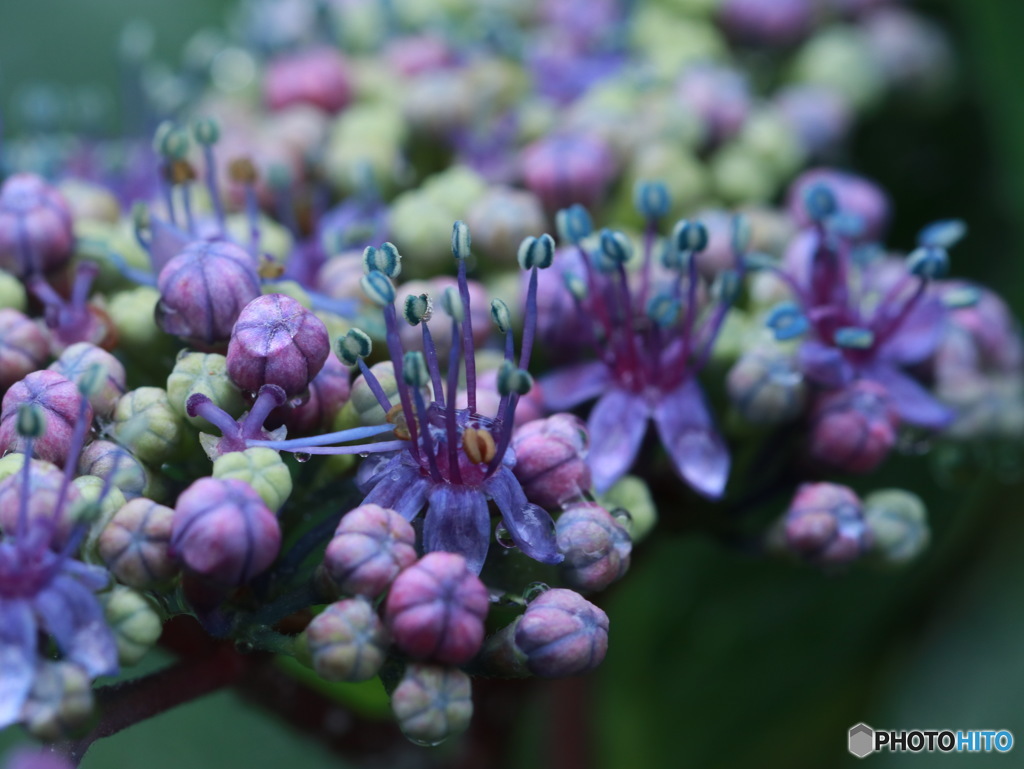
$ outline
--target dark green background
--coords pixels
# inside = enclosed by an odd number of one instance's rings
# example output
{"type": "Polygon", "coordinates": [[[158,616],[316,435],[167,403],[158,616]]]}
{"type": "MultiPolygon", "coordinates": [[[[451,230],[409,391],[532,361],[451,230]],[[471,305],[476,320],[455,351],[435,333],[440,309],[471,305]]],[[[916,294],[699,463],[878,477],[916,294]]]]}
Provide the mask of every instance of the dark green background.
{"type": "MultiPolygon", "coordinates": [[[[1002,482],[980,471],[954,482],[918,461],[897,460],[874,485],[903,485],[925,493],[933,519],[936,543],[919,564],[904,572],[831,578],[785,565],[752,560],[699,538],[658,537],[640,547],[634,570],[606,602],[613,623],[611,653],[600,672],[588,680],[595,765],[603,767],[811,767],[860,765],[845,753],[845,729],[860,720],[886,728],[1007,728],[1024,738],[1024,532],[1016,467],[1005,467],[1002,482]]],[[[893,243],[905,246],[921,223],[944,216],[961,216],[971,224],[970,236],[954,253],[955,271],[993,283],[1020,313],[1024,308],[1024,107],[1019,76],[1024,70],[1024,4],[1016,0],[935,0],[920,6],[945,20],[961,54],[961,94],[950,111],[927,116],[890,103],[858,132],[851,164],[886,184],[898,204],[893,243]]],[[[75,84],[116,81],[115,40],[123,20],[136,15],[154,20],[160,54],[170,62],[191,30],[222,20],[225,3],[200,0],[117,2],[113,0],[0,2],[0,104],[7,107],[19,85],[36,79],[75,84]]],[[[345,765],[313,743],[225,692],[98,744],[83,765],[87,769],[211,767],[258,769],[295,764],[311,769],[345,765]]],[[[520,736],[514,763],[537,768],[555,695],[553,689],[507,727],[520,736]]],[[[869,766],[915,767],[940,762],[963,767],[1018,765],[1023,743],[1008,757],[873,756],[869,766]]]]}

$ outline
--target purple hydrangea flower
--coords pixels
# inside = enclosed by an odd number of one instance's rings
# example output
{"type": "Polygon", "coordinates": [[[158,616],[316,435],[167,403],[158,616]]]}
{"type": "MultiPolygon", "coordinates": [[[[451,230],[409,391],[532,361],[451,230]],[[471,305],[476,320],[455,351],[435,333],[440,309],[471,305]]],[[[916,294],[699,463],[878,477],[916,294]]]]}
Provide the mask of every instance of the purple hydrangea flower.
{"type": "Polygon", "coordinates": [[[32,174],[14,174],[6,179],[0,189],[0,267],[22,277],[26,277],[54,271],[65,265],[72,255],[74,241],[71,211],[63,195],[40,177],[32,174]]]}
{"type": "Polygon", "coordinates": [[[740,272],[728,270],[719,274],[710,301],[699,274],[698,261],[708,239],[702,224],[679,224],[656,274],[653,257],[656,218],[650,216],[641,269],[631,277],[624,269],[632,248],[623,234],[603,230],[600,249],[590,252],[580,241],[589,234],[589,216],[577,206],[560,214],[566,239],[576,242],[585,274],[568,276],[566,286],[575,299],[577,312],[588,320],[593,332],[591,341],[597,360],[564,368],[541,380],[542,390],[548,409],[562,411],[598,397],[587,422],[591,440],[588,458],[596,490],[604,492],[633,467],[651,419],[679,475],[698,493],[716,499],[724,493],[730,465],[729,449],[715,427],[697,376],[710,359],[712,348],[733,299],[740,272]]]}

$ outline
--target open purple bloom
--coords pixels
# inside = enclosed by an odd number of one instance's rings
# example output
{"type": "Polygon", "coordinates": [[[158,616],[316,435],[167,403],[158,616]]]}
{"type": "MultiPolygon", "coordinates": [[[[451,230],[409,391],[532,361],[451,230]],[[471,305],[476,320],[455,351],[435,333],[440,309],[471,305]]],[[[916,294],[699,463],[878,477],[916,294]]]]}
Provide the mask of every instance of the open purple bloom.
{"type": "Polygon", "coordinates": [[[452,344],[444,377],[429,325],[433,307],[427,295],[409,296],[404,306],[405,319],[421,329],[424,353],[403,351],[391,277],[398,274],[399,255],[391,244],[367,251],[364,291],[383,308],[389,356],[396,375],[398,403],[393,404],[363,359],[372,351],[369,336],[354,330],[340,341],[339,356],[352,366],[357,364],[400,440],[335,449],[320,448],[331,436],[261,443],[274,448],[314,453],[332,453],[353,450],[383,454],[375,464],[363,470],[360,486],[367,494],[363,502],[392,509],[411,521],[426,507],[423,529],[423,550],[462,554],[475,574],[481,570],[491,541],[490,501],[494,502],[513,541],[527,555],[546,564],[561,562],[550,514],[528,500],[512,470],[516,459],[510,445],[518,399],[533,384],[527,372],[536,328],[536,271],[549,265],[555,245],[549,236],[527,239],[520,251],[520,262],[532,275],[522,349],[516,361],[507,307],[495,302],[492,314],[505,336],[505,362],[499,377],[500,400],[497,413],[488,417],[477,412],[477,379],[470,299],[465,260],[469,255],[468,227],[458,221],[453,234],[453,251],[459,263],[458,288],[446,291],[443,302],[450,319],[452,344]],[[467,388],[467,407],[458,409],[456,401],[460,369],[464,369],[467,388]],[[428,404],[424,391],[428,386],[433,396],[428,404]]]}
{"type": "Polygon", "coordinates": [[[576,206],[562,213],[568,240],[576,241],[584,275],[568,275],[567,288],[574,297],[578,313],[590,322],[592,345],[598,360],[569,366],[546,377],[541,383],[546,405],[553,410],[564,410],[597,397],[588,421],[591,443],[588,457],[596,490],[604,492],[633,467],[651,419],[678,474],[699,494],[716,499],[724,493],[730,465],[729,449],[715,427],[697,377],[710,358],[712,347],[729,309],[740,273],[728,270],[720,274],[711,302],[701,298],[706,292],[696,263],[708,240],[703,225],[686,223],[678,226],[657,274],[653,262],[656,217],[650,216],[640,274],[629,276],[625,268],[629,247],[624,235],[603,230],[600,250],[590,253],[579,241],[589,233],[589,216],[576,206]],[[588,226],[574,227],[572,221],[583,222],[588,226]]]}
{"type": "Polygon", "coordinates": [[[811,223],[791,245],[783,268],[775,271],[789,286],[795,302],[775,307],[767,322],[780,340],[806,335],[799,351],[800,367],[809,380],[826,389],[847,388],[856,380],[867,380],[882,386],[899,418],[908,424],[939,430],[950,424],[953,414],[906,370],[931,358],[941,342],[949,312],[939,293],[932,290],[934,279],[944,275],[948,267],[946,248],[962,236],[961,229],[932,226],[921,233],[920,246],[902,263],[878,257],[869,245],[861,244],[865,224],[862,214],[846,217],[839,197],[827,186],[820,184],[806,188],[805,201],[811,223]]]}

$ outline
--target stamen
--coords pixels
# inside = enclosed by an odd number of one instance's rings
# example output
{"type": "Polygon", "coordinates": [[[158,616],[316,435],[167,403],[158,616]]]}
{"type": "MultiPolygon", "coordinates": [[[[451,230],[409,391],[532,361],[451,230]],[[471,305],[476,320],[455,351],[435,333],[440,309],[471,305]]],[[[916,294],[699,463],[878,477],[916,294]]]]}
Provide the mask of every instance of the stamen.
{"type": "Polygon", "coordinates": [[[220,193],[213,146],[219,139],[219,127],[216,122],[208,118],[202,118],[193,123],[193,134],[196,141],[203,147],[205,183],[214,208],[219,235],[223,236],[225,232],[225,218],[222,199],[220,193]]]}
{"type": "Polygon", "coordinates": [[[447,375],[447,389],[449,404],[445,411],[445,417],[449,463],[449,470],[452,482],[458,484],[462,483],[461,471],[458,464],[455,395],[457,391],[459,372],[460,346],[459,325],[453,313],[451,335],[452,341],[449,356],[447,375]]]}
{"type": "Polygon", "coordinates": [[[389,425],[371,425],[308,437],[276,441],[251,439],[246,441],[247,446],[253,447],[260,446],[271,448],[277,450],[298,451],[316,447],[324,448],[327,444],[338,443],[344,443],[378,436],[392,431],[393,427],[389,425]]]}
{"type": "Polygon", "coordinates": [[[251,160],[247,158],[239,158],[232,161],[229,165],[229,174],[233,181],[243,185],[245,197],[246,215],[249,227],[249,252],[255,258],[259,256],[261,235],[259,219],[259,208],[255,185],[258,178],[257,170],[251,160]]]}
{"type": "Polygon", "coordinates": [[[492,434],[485,429],[467,428],[463,431],[463,451],[473,464],[490,463],[496,455],[496,445],[492,434]]]}
{"type": "Polygon", "coordinates": [[[287,395],[281,386],[270,384],[265,384],[260,387],[257,397],[250,410],[241,423],[240,430],[241,437],[245,439],[259,436],[267,418],[274,409],[284,405],[287,400],[287,395]]]}

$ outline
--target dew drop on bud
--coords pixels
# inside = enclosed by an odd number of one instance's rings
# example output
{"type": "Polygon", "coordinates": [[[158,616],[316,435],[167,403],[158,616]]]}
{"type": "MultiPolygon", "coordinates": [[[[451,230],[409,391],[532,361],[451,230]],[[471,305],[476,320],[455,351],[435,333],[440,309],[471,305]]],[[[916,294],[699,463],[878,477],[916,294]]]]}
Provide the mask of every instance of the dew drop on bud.
{"type": "Polygon", "coordinates": [[[543,582],[536,581],[529,584],[523,592],[523,598],[528,604],[550,589],[550,586],[543,582]]]}
{"type": "Polygon", "coordinates": [[[295,451],[294,456],[295,460],[300,463],[305,463],[309,461],[311,457],[310,453],[296,452],[295,451]]]}
{"type": "Polygon", "coordinates": [[[612,510],[611,513],[612,517],[622,526],[628,530],[631,528],[633,520],[631,513],[626,508],[619,507],[612,510]]]}
{"type": "Polygon", "coordinates": [[[506,549],[511,549],[516,546],[511,534],[507,528],[503,524],[499,524],[495,530],[495,539],[500,546],[506,549]]]}

